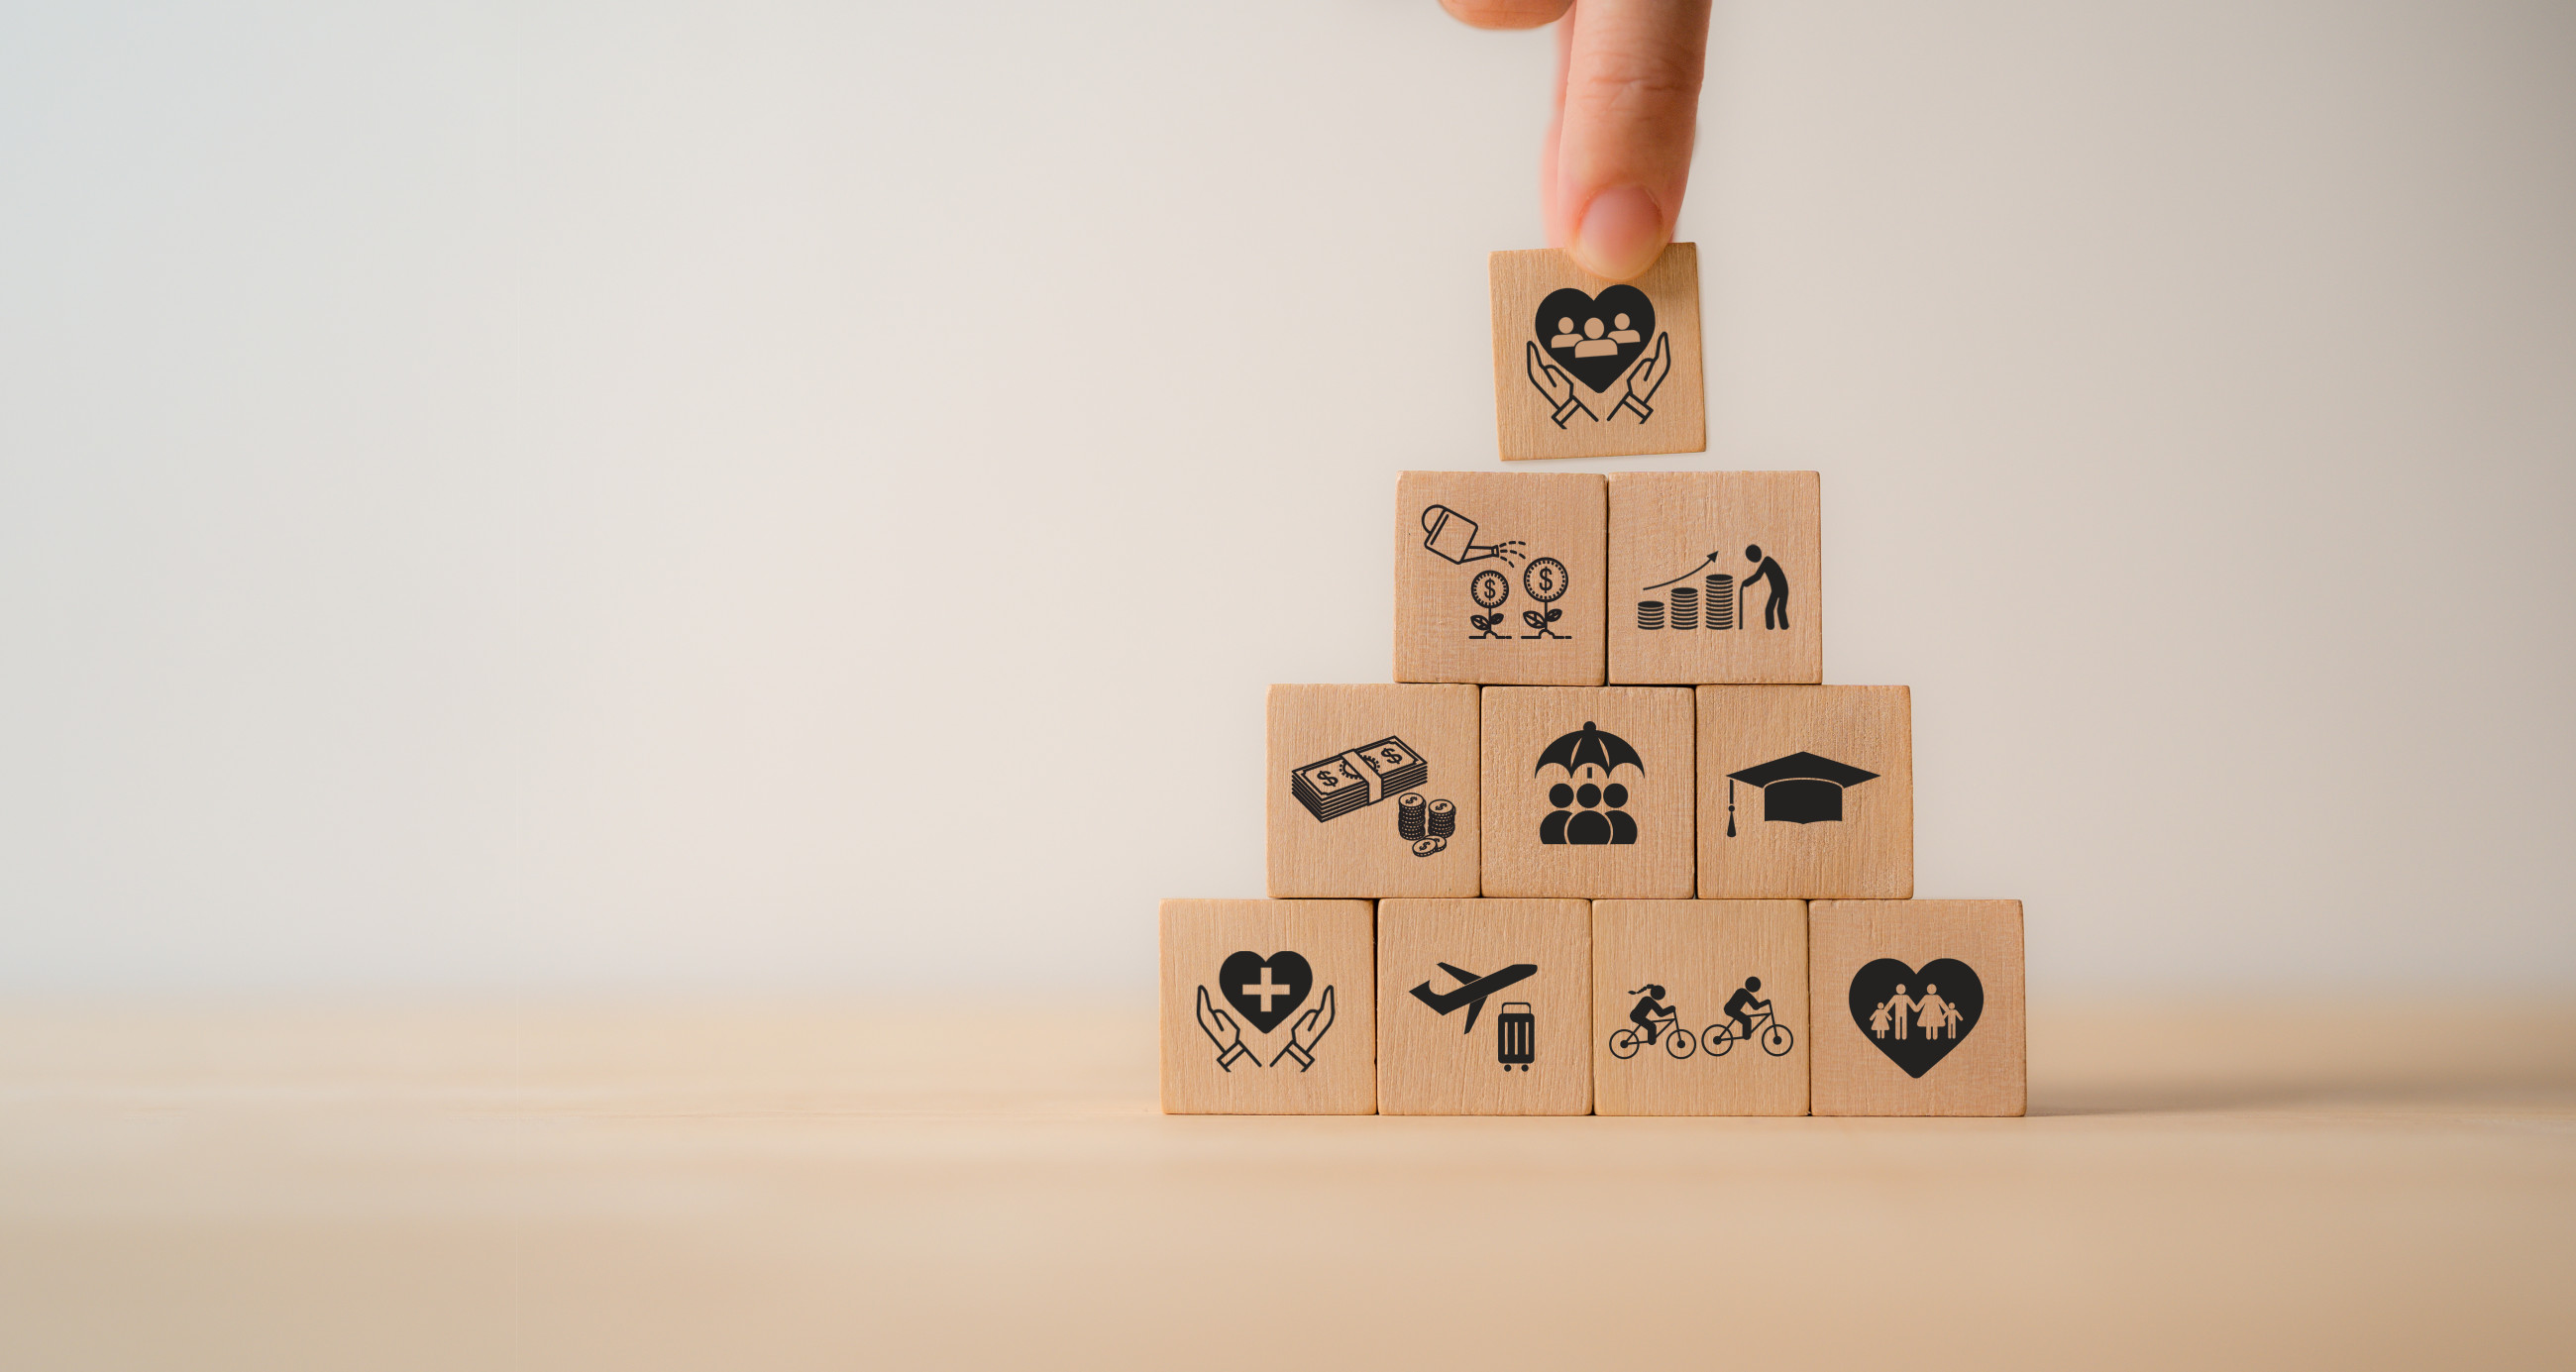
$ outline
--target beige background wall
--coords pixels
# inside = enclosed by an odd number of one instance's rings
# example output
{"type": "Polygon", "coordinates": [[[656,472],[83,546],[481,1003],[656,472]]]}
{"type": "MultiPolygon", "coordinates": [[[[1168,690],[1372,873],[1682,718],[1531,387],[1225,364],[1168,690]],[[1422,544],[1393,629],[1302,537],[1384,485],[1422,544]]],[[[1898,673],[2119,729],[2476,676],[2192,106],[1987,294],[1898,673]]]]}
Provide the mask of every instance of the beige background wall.
{"type": "MultiPolygon", "coordinates": [[[[1546,39],[1467,33],[1421,2],[1069,6],[405,4],[15,7],[0,11],[0,989],[487,984],[1147,988],[1156,897],[1259,892],[1264,684],[1386,678],[1394,473],[1493,462],[1484,251],[1532,244],[1546,39]]],[[[1711,451],[1577,466],[1815,468],[1825,479],[1829,680],[1914,687],[1920,892],[2027,900],[2033,995],[2237,982],[2576,981],[2569,701],[2576,574],[2576,12],[2561,4],[1721,4],[1686,236],[1701,244],[1711,451]]]]}

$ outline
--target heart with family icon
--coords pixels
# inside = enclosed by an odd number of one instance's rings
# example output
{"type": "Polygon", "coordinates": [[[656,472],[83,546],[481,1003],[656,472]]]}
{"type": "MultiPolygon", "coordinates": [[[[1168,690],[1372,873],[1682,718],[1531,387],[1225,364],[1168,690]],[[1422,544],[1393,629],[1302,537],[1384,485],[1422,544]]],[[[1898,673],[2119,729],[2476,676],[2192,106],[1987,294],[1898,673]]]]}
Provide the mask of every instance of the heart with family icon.
{"type": "Polygon", "coordinates": [[[1538,341],[1556,364],[1596,393],[1605,392],[1649,346],[1655,335],[1655,308],[1647,296],[1635,287],[1623,284],[1607,287],[1595,297],[1573,287],[1561,288],[1545,296],[1534,315],[1534,330],[1538,341]]]}
{"type": "Polygon", "coordinates": [[[1233,953],[1224,960],[1219,971],[1220,988],[1225,1000],[1261,1033],[1270,1033],[1303,1003],[1312,987],[1312,970],[1306,958],[1293,951],[1278,952],[1266,959],[1248,950],[1233,953]]]}
{"type": "Polygon", "coordinates": [[[1919,1079],[1959,1045],[1974,1027],[1983,1009],[1983,984],[1973,969],[1956,959],[1937,958],[1914,970],[1895,958],[1879,958],[1860,968],[1850,985],[1849,1008],[1864,1037],[1911,1077],[1919,1079]]]}

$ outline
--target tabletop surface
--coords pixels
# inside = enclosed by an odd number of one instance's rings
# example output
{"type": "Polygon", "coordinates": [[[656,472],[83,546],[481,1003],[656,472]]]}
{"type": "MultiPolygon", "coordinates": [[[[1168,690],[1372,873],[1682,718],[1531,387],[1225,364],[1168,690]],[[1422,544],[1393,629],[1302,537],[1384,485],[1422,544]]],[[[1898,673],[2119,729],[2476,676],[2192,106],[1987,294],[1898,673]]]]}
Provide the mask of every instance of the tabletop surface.
{"type": "Polygon", "coordinates": [[[299,1006],[17,1005],[0,1009],[0,1366],[36,1368],[892,1367],[1641,1365],[1907,1368],[2566,1366],[2576,1306],[2576,1004],[2477,1002],[2409,1022],[2376,1001],[2034,1004],[2029,1118],[2012,1120],[1189,1118],[1157,1114],[1151,1005],[942,1010],[915,1005],[500,1004],[299,1006]]]}

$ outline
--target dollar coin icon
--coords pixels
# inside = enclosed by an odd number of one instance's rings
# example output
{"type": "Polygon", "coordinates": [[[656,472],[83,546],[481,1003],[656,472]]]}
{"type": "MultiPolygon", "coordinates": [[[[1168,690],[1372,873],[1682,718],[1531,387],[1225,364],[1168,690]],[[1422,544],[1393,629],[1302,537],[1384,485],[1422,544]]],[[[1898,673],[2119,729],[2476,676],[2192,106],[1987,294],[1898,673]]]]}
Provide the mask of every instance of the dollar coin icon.
{"type": "Polygon", "coordinates": [[[1530,561],[1524,569],[1523,580],[1525,590],[1531,598],[1543,604],[1553,602],[1565,594],[1570,584],[1570,578],[1563,564],[1555,558],[1544,557],[1530,561]]]}
{"type": "Polygon", "coordinates": [[[1501,572],[1491,569],[1478,572],[1471,582],[1471,596],[1477,604],[1489,610],[1498,607],[1509,596],[1509,578],[1501,572]]]}

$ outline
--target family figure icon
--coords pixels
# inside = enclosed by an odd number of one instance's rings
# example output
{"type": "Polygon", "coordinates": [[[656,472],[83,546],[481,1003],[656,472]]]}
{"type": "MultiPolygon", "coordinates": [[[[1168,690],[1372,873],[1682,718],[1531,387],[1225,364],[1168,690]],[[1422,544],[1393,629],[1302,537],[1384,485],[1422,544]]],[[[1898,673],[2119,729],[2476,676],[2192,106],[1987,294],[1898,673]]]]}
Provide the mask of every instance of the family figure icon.
{"type": "Polygon", "coordinates": [[[1579,334],[1572,316],[1561,316],[1558,321],[1558,332],[1549,342],[1551,348],[1571,348],[1575,357],[1616,356],[1620,344],[1642,343],[1642,336],[1632,327],[1629,314],[1619,312],[1612,320],[1614,327],[1605,335],[1602,321],[1597,317],[1585,319],[1579,334]]]}
{"type": "Polygon", "coordinates": [[[1957,1038],[1959,1025],[1965,1017],[1958,1007],[1939,996],[1937,984],[1927,984],[1923,996],[1909,999],[1906,986],[1900,983],[1889,1000],[1878,1005],[1871,1014],[1870,1025],[1875,1036],[1882,1039],[1890,1037],[1891,1028],[1896,1041],[1905,1041],[1909,1034],[1909,1024],[1920,1029],[1923,1039],[1957,1038]]]}

